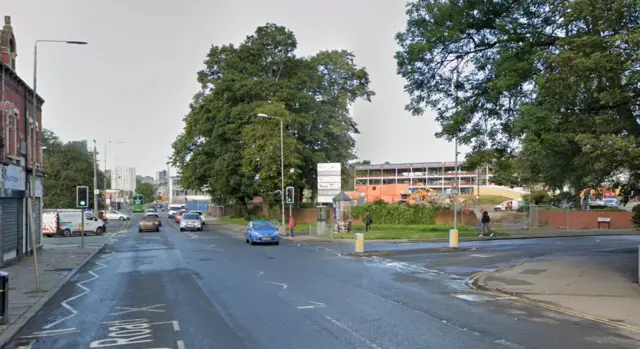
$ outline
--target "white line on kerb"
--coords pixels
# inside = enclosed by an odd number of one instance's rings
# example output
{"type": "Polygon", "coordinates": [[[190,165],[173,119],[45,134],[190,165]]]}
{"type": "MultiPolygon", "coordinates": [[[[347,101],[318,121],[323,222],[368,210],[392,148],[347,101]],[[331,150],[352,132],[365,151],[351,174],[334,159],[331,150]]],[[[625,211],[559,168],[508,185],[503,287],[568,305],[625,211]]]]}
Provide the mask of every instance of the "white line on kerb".
{"type": "Polygon", "coordinates": [[[177,340],[176,343],[177,343],[178,349],[184,349],[186,348],[183,341],[181,340],[177,340]]]}
{"type": "Polygon", "coordinates": [[[349,328],[345,325],[332,318],[328,316],[325,316],[325,318],[337,326],[349,333],[363,342],[372,348],[377,349],[381,349],[381,348],[364,337],[353,330],[349,328]]]}
{"type": "MultiPolygon", "coordinates": [[[[60,323],[75,316],[79,312],[67,303],[85,295],[91,290],[82,284],[98,279],[99,275],[94,272],[104,268],[108,266],[98,261],[94,263],[100,266],[87,272],[93,276],[92,278],[76,283],[76,287],[77,286],[83,289],[83,292],[75,296],[69,298],[60,303],[62,306],[71,312],[71,314],[56,321],[47,325],[43,326],[43,329],[47,330],[60,323]]],[[[107,260],[112,259],[113,252],[99,257],[103,260],[107,260]]]]}

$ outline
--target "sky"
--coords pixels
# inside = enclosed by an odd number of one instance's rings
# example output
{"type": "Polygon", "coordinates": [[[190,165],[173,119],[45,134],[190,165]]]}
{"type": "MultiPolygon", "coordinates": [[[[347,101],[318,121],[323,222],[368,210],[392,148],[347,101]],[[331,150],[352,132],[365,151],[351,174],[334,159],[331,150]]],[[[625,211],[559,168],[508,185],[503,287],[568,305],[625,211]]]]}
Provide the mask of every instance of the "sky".
{"type": "Polygon", "coordinates": [[[211,46],[240,42],[258,26],[270,22],[285,26],[294,32],[298,40],[298,55],[311,55],[320,50],[346,49],[355,53],[357,65],[366,67],[370,75],[372,89],[377,93],[371,103],[363,101],[355,104],[351,111],[361,133],[356,136],[358,158],[375,163],[453,161],[454,145],[433,136],[440,129],[432,112],[416,118],[403,109],[410,97],[403,90],[404,80],[396,74],[394,34],[405,27],[404,0],[327,0],[320,2],[293,0],[170,0],[0,0],[2,15],[11,17],[17,44],[17,71],[29,84],[33,77],[33,45],[36,39],[79,40],[90,42],[85,46],[46,43],[38,44],[38,92],[44,99],[43,124],[65,141],[86,139],[97,144],[99,163],[103,168],[105,144],[111,141],[107,149],[107,168],[118,166],[136,166],[137,174],[149,175],[166,168],[167,157],[171,154],[171,144],[182,131],[189,104],[199,88],[196,77],[211,46]]]}

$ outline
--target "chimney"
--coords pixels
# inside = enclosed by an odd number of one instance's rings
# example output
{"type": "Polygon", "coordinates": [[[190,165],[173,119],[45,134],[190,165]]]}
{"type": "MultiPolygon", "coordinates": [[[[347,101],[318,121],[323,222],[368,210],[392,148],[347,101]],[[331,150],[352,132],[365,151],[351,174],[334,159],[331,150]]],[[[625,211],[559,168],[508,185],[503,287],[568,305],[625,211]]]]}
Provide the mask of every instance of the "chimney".
{"type": "Polygon", "coordinates": [[[15,38],[11,24],[11,16],[5,16],[5,23],[0,33],[0,55],[3,63],[4,63],[12,69],[15,70],[16,68],[16,61],[17,53],[16,42],[15,38]]]}

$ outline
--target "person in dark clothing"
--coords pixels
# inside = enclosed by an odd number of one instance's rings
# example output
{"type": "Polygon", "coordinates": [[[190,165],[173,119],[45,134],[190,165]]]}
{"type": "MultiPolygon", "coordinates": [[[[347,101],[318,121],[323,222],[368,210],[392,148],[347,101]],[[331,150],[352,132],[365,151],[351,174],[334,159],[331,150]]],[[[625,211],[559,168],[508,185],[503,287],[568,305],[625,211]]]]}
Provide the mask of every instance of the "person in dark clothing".
{"type": "Polygon", "coordinates": [[[485,210],[486,211],[483,211],[481,220],[482,226],[482,230],[479,236],[484,236],[484,233],[487,232],[489,233],[489,236],[494,236],[494,232],[490,229],[490,224],[491,218],[490,220],[489,212],[485,210]]]}
{"type": "Polygon", "coordinates": [[[366,232],[370,231],[373,221],[372,217],[370,213],[367,213],[366,217],[365,218],[365,230],[366,232]]]}

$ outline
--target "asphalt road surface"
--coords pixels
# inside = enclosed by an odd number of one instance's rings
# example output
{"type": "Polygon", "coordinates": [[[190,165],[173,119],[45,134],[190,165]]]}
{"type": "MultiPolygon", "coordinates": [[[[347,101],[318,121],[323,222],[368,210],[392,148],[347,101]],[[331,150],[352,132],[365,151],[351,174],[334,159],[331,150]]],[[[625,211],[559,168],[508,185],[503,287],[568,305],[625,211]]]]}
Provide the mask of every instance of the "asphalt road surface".
{"type": "Polygon", "coordinates": [[[460,272],[452,273],[435,264],[430,268],[422,261],[418,263],[382,258],[351,257],[327,248],[282,241],[280,246],[248,246],[240,234],[209,225],[204,232],[181,232],[167,220],[159,233],[137,233],[135,216],[128,230],[110,237],[112,243],[68,283],[18,335],[12,347],[51,348],[186,348],[190,349],[239,348],[279,349],[352,348],[564,348],[637,348],[638,338],[631,333],[504,299],[477,294],[467,288],[460,272]]]}

